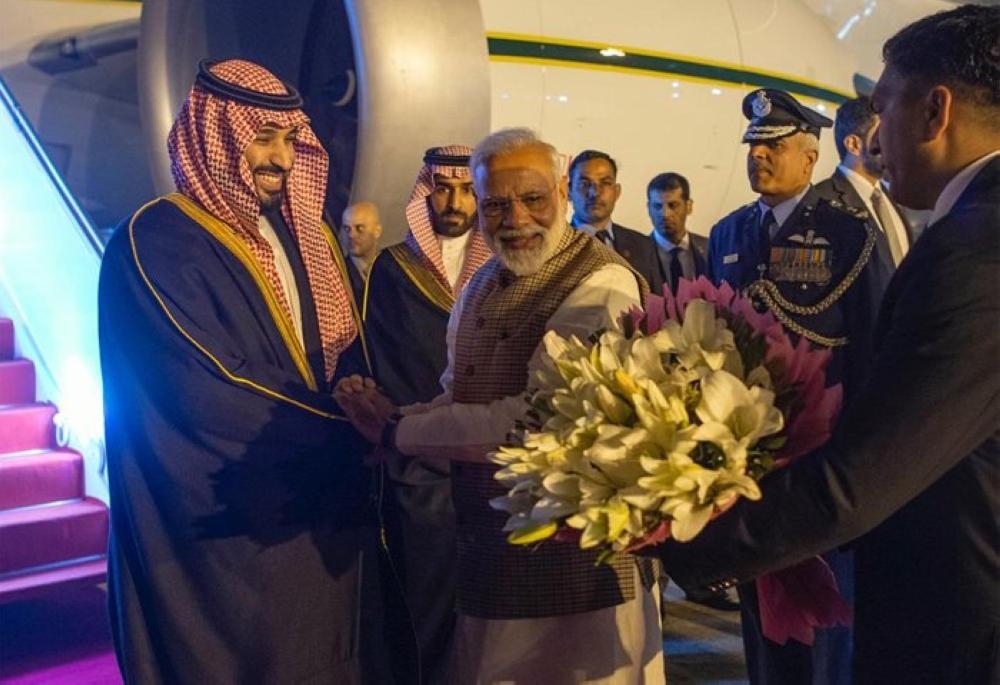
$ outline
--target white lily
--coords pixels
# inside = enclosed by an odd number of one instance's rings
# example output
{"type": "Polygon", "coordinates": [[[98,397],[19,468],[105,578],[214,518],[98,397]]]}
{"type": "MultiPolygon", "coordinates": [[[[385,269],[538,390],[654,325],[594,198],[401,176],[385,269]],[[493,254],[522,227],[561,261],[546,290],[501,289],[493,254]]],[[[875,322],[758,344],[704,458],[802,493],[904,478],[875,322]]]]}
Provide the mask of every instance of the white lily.
{"type": "Polygon", "coordinates": [[[778,432],[784,427],[784,420],[780,411],[774,407],[774,392],[758,387],[747,388],[742,381],[731,374],[720,370],[708,375],[703,379],[701,401],[695,411],[705,425],[716,423],[724,424],[737,440],[746,440],[749,447],[761,438],[778,432]]]}

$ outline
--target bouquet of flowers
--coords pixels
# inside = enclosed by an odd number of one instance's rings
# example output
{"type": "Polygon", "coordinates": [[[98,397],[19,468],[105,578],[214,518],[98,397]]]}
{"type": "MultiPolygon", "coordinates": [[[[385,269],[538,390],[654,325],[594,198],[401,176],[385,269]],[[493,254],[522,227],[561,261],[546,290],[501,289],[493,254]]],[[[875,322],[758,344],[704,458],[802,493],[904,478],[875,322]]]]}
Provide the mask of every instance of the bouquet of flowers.
{"type": "Polygon", "coordinates": [[[532,544],[550,538],[575,541],[583,548],[594,548],[601,558],[665,540],[689,541],[740,496],[755,500],[762,496],[756,482],[768,472],[825,443],[841,404],[841,386],[826,387],[825,372],[831,352],[813,349],[804,338],[794,345],[773,314],[756,312],[750,301],[725,284],[718,288],[704,278],[681,282],[677,295],[650,296],[646,309],[625,313],[616,328],[599,332],[588,343],[549,332],[544,340],[547,357],[531,391],[531,425],[522,430],[518,446],[501,446],[490,458],[502,467],[494,477],[509,488],[507,495],[492,500],[490,505],[509,514],[505,529],[512,544],[532,544]]]}

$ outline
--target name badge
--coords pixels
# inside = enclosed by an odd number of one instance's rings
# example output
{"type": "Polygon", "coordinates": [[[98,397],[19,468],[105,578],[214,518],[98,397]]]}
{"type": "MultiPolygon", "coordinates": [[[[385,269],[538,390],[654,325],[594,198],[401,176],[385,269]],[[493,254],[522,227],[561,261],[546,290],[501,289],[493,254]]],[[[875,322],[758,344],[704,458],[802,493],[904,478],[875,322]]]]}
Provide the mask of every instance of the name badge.
{"type": "Polygon", "coordinates": [[[723,264],[727,265],[730,264],[737,263],[739,260],[739,253],[734,253],[732,254],[724,255],[723,260],[723,264]]]}

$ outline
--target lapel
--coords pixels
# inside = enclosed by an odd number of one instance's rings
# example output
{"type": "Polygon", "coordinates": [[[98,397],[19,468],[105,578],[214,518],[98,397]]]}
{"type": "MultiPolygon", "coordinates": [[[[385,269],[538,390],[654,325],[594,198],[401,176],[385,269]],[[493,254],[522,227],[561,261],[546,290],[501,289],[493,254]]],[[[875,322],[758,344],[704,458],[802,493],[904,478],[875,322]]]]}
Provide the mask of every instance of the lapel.
{"type": "Polygon", "coordinates": [[[867,210],[867,207],[864,200],[839,168],[835,172],[832,178],[833,186],[840,195],[841,202],[850,207],[867,210]]]}
{"type": "Polygon", "coordinates": [[[707,239],[695,235],[689,232],[690,240],[690,246],[695,265],[695,273],[696,277],[707,274],[707,262],[705,256],[707,252],[707,239]]]}
{"type": "Polygon", "coordinates": [[[632,253],[635,247],[629,239],[624,227],[612,221],[610,225],[611,229],[613,246],[615,250],[628,261],[632,261],[633,257],[632,253]]]}

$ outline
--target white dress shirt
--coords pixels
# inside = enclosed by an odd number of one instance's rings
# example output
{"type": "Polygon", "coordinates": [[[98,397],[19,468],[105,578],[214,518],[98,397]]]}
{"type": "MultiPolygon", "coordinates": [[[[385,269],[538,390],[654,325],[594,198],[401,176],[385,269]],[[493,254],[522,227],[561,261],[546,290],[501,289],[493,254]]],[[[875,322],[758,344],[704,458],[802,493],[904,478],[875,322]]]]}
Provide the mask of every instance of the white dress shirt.
{"type": "MultiPolygon", "coordinates": [[[[868,212],[878,224],[879,217],[871,201],[871,197],[875,189],[875,184],[857,172],[842,165],[837,165],[839,169],[861,198],[868,212]]],[[[892,222],[892,226],[879,226],[886,233],[892,232],[900,249],[900,260],[905,255],[909,248],[910,239],[902,219],[890,202],[885,202],[885,206],[892,222]]],[[[884,188],[880,188],[881,191],[888,201],[888,194],[884,188]]]]}
{"type": "Polygon", "coordinates": [[[278,236],[269,222],[264,215],[260,213],[258,221],[258,229],[263,237],[268,243],[272,249],[278,278],[291,311],[294,329],[300,344],[304,347],[304,339],[300,300],[293,271],[288,258],[278,236]]]}
{"type": "Polygon", "coordinates": [[[773,239],[781,227],[793,212],[807,192],[811,189],[811,185],[807,185],[799,194],[772,207],[768,205],[761,199],[758,200],[760,210],[762,218],[770,210],[773,215],[776,223],[771,227],[769,237],[773,239]]]}
{"type": "MultiPolygon", "coordinates": [[[[397,449],[405,455],[479,461],[485,461],[485,454],[504,442],[516,421],[523,418],[528,408],[522,395],[506,397],[487,404],[456,403],[451,400],[453,378],[454,350],[459,323],[467,300],[468,289],[464,289],[453,309],[447,328],[448,365],[440,381],[444,392],[429,403],[411,405],[400,410],[405,415],[399,422],[395,436],[397,449]]],[[[589,275],[573,290],[548,320],[547,327],[565,337],[572,335],[584,340],[595,331],[609,325],[622,312],[640,304],[639,292],[635,277],[628,269],[616,264],[607,264],[589,275]]],[[[528,363],[526,379],[530,379],[541,366],[544,347],[540,342],[528,363]]]]}
{"type": "Polygon", "coordinates": [[[694,279],[696,276],[696,266],[694,256],[691,249],[691,245],[690,234],[686,232],[684,236],[678,245],[674,245],[669,239],[661,235],[658,231],[654,230],[651,234],[657,246],[658,251],[662,251],[662,256],[658,254],[658,259],[663,263],[669,264],[669,259],[670,251],[676,247],[679,248],[678,259],[681,265],[682,273],[677,276],[681,278],[694,279]]]}
{"type": "Polygon", "coordinates": [[[607,240],[602,241],[611,248],[614,244],[614,240],[613,223],[609,218],[606,222],[604,227],[597,227],[591,224],[587,223],[572,224],[573,228],[581,231],[593,237],[596,237],[596,233],[601,230],[605,231],[608,237],[607,240]]]}
{"type": "Polygon", "coordinates": [[[452,289],[454,289],[461,275],[464,266],[467,248],[472,231],[478,229],[474,227],[461,236],[449,237],[436,234],[441,251],[442,259],[448,281],[452,289]]]}

